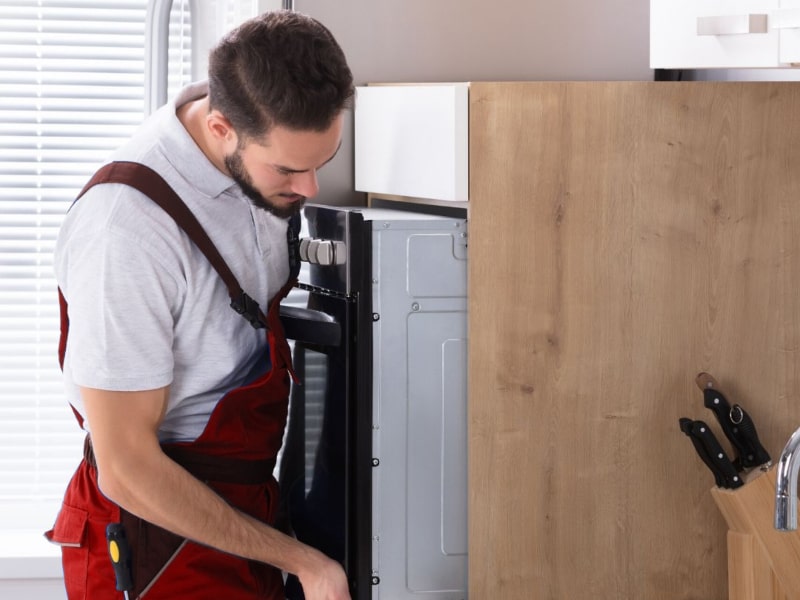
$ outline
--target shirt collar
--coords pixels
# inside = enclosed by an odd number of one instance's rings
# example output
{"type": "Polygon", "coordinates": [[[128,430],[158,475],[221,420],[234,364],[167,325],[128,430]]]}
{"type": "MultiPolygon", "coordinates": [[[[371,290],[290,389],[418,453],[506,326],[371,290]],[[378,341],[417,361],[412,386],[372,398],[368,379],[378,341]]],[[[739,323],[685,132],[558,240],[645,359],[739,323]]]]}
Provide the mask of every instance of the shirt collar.
{"type": "Polygon", "coordinates": [[[178,172],[193,173],[193,179],[192,184],[203,194],[213,198],[218,196],[232,187],[238,187],[233,179],[218,169],[205,155],[192,138],[178,118],[176,112],[179,107],[186,103],[204,97],[208,92],[208,81],[201,81],[187,86],[180,91],[173,100],[160,109],[162,126],[169,129],[171,134],[163,137],[163,148],[166,158],[171,162],[178,172]],[[198,164],[204,164],[207,168],[198,169],[198,164]]]}

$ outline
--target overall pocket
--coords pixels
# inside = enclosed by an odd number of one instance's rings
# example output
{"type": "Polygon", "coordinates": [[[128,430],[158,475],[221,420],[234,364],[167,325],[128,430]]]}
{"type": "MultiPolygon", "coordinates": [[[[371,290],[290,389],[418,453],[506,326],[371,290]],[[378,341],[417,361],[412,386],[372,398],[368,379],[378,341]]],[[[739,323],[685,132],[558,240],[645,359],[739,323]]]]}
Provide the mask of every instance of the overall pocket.
{"type": "Polygon", "coordinates": [[[88,596],[88,589],[87,582],[89,570],[89,551],[87,543],[87,531],[89,519],[88,511],[70,506],[62,503],[62,507],[57,517],[53,528],[45,533],[45,537],[52,543],[62,547],[62,566],[64,571],[68,597],[71,600],[85,600],[88,596]]]}

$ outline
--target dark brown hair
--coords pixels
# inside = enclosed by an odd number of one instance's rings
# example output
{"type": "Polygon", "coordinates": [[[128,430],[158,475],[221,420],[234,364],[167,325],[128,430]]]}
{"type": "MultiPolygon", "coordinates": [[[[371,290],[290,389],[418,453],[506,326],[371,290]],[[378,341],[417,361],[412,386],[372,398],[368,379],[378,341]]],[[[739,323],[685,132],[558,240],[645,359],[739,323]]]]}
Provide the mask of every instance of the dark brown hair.
{"type": "Polygon", "coordinates": [[[295,12],[282,10],[265,13],[244,23],[224,36],[209,55],[209,108],[219,110],[231,123],[239,136],[258,139],[277,125],[295,130],[325,131],[341,111],[351,107],[354,93],[353,78],[343,52],[329,30],[313,18],[295,12]]]}

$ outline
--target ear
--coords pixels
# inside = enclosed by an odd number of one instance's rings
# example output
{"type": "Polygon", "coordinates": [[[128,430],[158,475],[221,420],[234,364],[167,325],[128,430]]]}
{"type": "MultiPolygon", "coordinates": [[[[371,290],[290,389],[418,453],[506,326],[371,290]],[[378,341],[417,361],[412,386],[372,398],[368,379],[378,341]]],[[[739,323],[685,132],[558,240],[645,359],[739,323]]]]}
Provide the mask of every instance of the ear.
{"type": "Polygon", "coordinates": [[[237,143],[237,135],[233,127],[230,122],[222,113],[217,110],[211,110],[206,117],[206,126],[212,137],[223,144],[237,143]]]}

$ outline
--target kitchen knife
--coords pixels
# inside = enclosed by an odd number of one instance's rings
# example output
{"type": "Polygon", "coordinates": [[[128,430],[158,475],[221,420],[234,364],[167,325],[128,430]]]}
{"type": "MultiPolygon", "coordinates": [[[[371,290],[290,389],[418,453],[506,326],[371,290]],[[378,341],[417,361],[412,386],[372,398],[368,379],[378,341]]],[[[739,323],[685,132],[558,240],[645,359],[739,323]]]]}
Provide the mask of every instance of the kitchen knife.
{"type": "Polygon", "coordinates": [[[680,423],[682,431],[687,434],[698,449],[698,453],[710,468],[719,487],[735,489],[744,484],[736,469],[719,443],[716,437],[707,424],[699,420],[681,419],[680,423]]]}
{"type": "Polygon", "coordinates": [[[681,431],[689,437],[696,450],[697,454],[710,470],[714,476],[715,480],[715,484],[719,487],[724,487],[725,481],[723,476],[718,470],[708,454],[708,452],[701,440],[692,435],[692,430],[693,420],[688,418],[679,418],[679,424],[681,431]]]}
{"type": "Polygon", "coordinates": [[[771,464],[771,457],[760,441],[754,423],[748,413],[738,404],[731,405],[725,396],[720,391],[714,378],[707,373],[700,373],[696,379],[696,383],[703,392],[704,398],[704,405],[714,413],[725,435],[736,451],[737,455],[733,462],[737,471],[759,467],[765,471],[771,464]]]}

